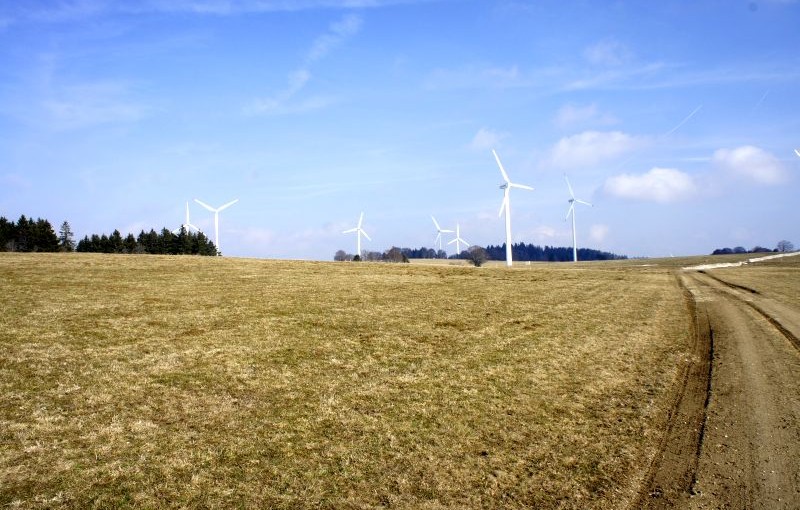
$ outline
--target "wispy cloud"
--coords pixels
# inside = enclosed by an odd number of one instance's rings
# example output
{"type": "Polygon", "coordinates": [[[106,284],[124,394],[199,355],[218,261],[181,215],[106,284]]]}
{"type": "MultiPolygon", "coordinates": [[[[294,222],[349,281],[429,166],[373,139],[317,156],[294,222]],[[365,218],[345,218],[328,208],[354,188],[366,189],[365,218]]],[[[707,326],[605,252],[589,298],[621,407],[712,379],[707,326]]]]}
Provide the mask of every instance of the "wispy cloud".
{"type": "Polygon", "coordinates": [[[570,103],[561,107],[556,114],[554,120],[555,125],[560,128],[569,128],[588,124],[597,125],[609,125],[616,124],[618,121],[614,116],[600,111],[595,103],[583,106],[570,103]]]}
{"type": "Polygon", "coordinates": [[[645,173],[637,175],[631,174],[624,174],[610,177],[606,181],[604,187],[605,192],[615,197],[640,201],[651,201],[661,203],[669,203],[688,199],[696,193],[697,187],[691,176],[677,169],[663,168],[656,167],[645,173]]]}
{"type": "Polygon", "coordinates": [[[433,90],[446,89],[494,88],[500,89],[526,87],[539,83],[534,77],[525,73],[516,65],[503,66],[491,65],[471,64],[456,69],[442,68],[435,69],[424,79],[423,86],[427,89],[433,90]]]}
{"type": "Polygon", "coordinates": [[[41,101],[40,105],[49,124],[59,129],[71,129],[118,122],[136,122],[147,115],[148,108],[141,103],[132,98],[130,85],[122,82],[105,81],[75,84],[66,86],[55,92],[41,101]]]}
{"type": "Polygon", "coordinates": [[[742,177],[758,184],[767,185],[775,185],[784,182],[788,179],[788,173],[778,158],[763,149],[749,145],[731,149],[719,149],[713,154],[712,162],[718,167],[734,175],[742,177]]]}
{"type": "Polygon", "coordinates": [[[2,18],[14,22],[33,22],[56,23],[79,21],[96,17],[115,14],[186,13],[197,15],[228,16],[276,12],[289,12],[311,10],[335,10],[376,9],[399,5],[428,3],[442,0],[144,0],[140,2],[110,2],[106,0],[66,0],[43,5],[30,2],[21,2],[13,8],[11,13],[2,18]]]}
{"type": "Polygon", "coordinates": [[[255,99],[243,108],[246,115],[278,115],[302,113],[320,109],[335,103],[335,99],[327,96],[316,96],[304,98],[300,100],[295,99],[312,79],[311,66],[315,63],[326,57],[329,53],[359,32],[364,21],[360,16],[353,14],[348,14],[331,24],[326,32],[315,39],[304,57],[302,66],[288,74],[286,88],[270,96],[255,99]]]}
{"type": "Polygon", "coordinates": [[[632,52],[627,46],[616,40],[604,40],[590,46],[585,49],[583,54],[585,59],[591,64],[597,66],[614,67],[623,65],[631,60],[633,56],[632,52]]]}

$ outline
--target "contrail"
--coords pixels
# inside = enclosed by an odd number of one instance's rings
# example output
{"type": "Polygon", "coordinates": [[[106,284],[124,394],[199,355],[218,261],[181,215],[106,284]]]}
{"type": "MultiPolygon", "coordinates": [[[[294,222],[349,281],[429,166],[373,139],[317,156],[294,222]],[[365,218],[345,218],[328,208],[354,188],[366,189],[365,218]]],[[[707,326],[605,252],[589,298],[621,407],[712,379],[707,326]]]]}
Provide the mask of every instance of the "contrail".
{"type": "MultiPolygon", "coordinates": [[[[703,105],[702,104],[697,107],[686,117],[674,127],[663,135],[662,134],[661,138],[665,138],[671,135],[686,123],[701,109],[703,105]]],[[[626,165],[634,158],[635,154],[631,154],[626,160],[617,167],[617,170],[621,169],[622,167],[626,165]]]]}
{"type": "Polygon", "coordinates": [[[685,118],[682,121],[669,131],[662,136],[666,137],[672,134],[676,131],[692,118],[702,107],[702,104],[697,107],[685,118]]]}
{"type": "Polygon", "coordinates": [[[771,90],[768,90],[764,92],[764,93],[756,104],[753,108],[753,111],[757,110],[760,107],[767,97],[770,91],[771,90]]]}

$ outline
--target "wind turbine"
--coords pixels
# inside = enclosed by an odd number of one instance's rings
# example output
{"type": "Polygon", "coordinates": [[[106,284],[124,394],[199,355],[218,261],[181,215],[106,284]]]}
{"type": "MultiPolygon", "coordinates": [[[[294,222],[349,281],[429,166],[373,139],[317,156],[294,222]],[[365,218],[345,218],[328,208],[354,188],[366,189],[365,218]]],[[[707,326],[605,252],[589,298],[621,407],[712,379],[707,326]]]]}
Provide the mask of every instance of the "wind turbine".
{"type": "Polygon", "coordinates": [[[506,245],[506,266],[512,267],[511,228],[510,199],[510,188],[517,188],[531,191],[535,188],[522,184],[512,183],[502,165],[497,153],[492,148],[492,152],[497,162],[505,183],[499,187],[504,190],[504,196],[498,216],[501,216],[505,210],[506,245]]]}
{"type": "Polygon", "coordinates": [[[460,247],[460,243],[464,244],[466,248],[470,246],[470,243],[460,237],[460,227],[457,222],[456,231],[456,237],[452,240],[448,242],[448,245],[456,242],[456,249],[457,251],[456,256],[460,255],[461,251],[460,247]]]}
{"type": "Polygon", "coordinates": [[[186,218],[185,223],[178,228],[172,231],[173,233],[177,233],[182,229],[180,228],[184,228],[188,231],[190,227],[191,228],[198,232],[201,230],[190,222],[189,213],[189,203],[187,200],[186,205],[186,218]]]}
{"type": "Polygon", "coordinates": [[[568,178],[565,173],[565,178],[569,191],[571,197],[568,201],[570,205],[566,216],[565,217],[565,221],[571,214],[572,218],[573,249],[573,261],[577,262],[576,224],[575,215],[575,204],[578,203],[590,206],[592,206],[592,204],[576,198],[568,178]]]}
{"type": "Polygon", "coordinates": [[[361,237],[362,235],[370,241],[372,240],[362,228],[364,214],[365,213],[361,212],[357,227],[343,231],[343,234],[355,232],[357,233],[357,254],[361,259],[361,237]]]}
{"type": "Polygon", "coordinates": [[[439,250],[443,249],[442,248],[442,233],[452,233],[454,230],[446,229],[442,229],[435,218],[432,215],[431,217],[437,230],[437,236],[435,242],[435,246],[437,242],[439,250]]]}
{"type": "Polygon", "coordinates": [[[238,202],[238,198],[221,206],[217,208],[214,208],[196,198],[193,200],[203,207],[210,211],[214,213],[215,241],[215,246],[218,253],[221,253],[221,250],[219,242],[219,222],[218,218],[221,211],[225,209],[238,202]]]}

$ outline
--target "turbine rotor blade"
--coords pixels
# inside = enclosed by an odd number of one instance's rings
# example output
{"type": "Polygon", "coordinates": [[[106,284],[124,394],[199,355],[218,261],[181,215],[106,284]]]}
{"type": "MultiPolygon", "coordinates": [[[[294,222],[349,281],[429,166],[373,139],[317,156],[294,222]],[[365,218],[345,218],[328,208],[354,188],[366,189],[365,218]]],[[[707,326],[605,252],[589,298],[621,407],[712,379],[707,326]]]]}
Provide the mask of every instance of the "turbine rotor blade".
{"type": "Polygon", "coordinates": [[[365,213],[361,212],[360,217],[358,223],[358,228],[360,229],[362,225],[363,221],[364,214],[365,213]]]}
{"type": "Polygon", "coordinates": [[[351,228],[353,229],[349,229],[342,232],[343,234],[355,232],[359,229],[357,228],[351,228]]]}
{"type": "Polygon", "coordinates": [[[795,149],[794,151],[797,156],[800,157],[800,151],[799,149],[795,149]]]}
{"type": "Polygon", "coordinates": [[[566,174],[564,175],[569,191],[570,195],[573,199],[575,198],[574,193],[569,180],[566,174]]]}
{"type": "Polygon", "coordinates": [[[533,191],[534,189],[533,187],[525,185],[513,183],[509,183],[509,187],[533,191]]]}
{"type": "Polygon", "coordinates": [[[499,157],[494,149],[492,149],[492,152],[495,158],[500,170],[503,177],[506,183],[507,183],[511,182],[506,172],[503,167],[499,157]]]}
{"type": "Polygon", "coordinates": [[[236,199],[232,201],[225,204],[221,206],[217,209],[217,212],[221,211],[232,205],[236,203],[240,199],[236,199]]]}
{"type": "Polygon", "coordinates": [[[590,203],[579,199],[575,199],[575,203],[576,202],[586,205],[591,206],[589,207],[594,206],[590,203]]]}
{"type": "Polygon", "coordinates": [[[363,233],[364,237],[365,237],[370,241],[372,241],[368,234],[365,231],[361,230],[360,231],[362,235],[363,233]]]}
{"type": "Polygon", "coordinates": [[[565,217],[565,221],[569,218],[570,214],[573,214],[574,212],[574,203],[573,201],[570,205],[570,208],[569,206],[568,211],[565,217]]]}
{"type": "Polygon", "coordinates": [[[435,226],[437,230],[437,231],[441,232],[441,230],[440,226],[437,221],[432,215],[431,218],[432,219],[435,226]]]}
{"type": "Polygon", "coordinates": [[[194,201],[203,207],[212,212],[216,212],[216,209],[215,209],[209,205],[195,198],[194,201]]]}

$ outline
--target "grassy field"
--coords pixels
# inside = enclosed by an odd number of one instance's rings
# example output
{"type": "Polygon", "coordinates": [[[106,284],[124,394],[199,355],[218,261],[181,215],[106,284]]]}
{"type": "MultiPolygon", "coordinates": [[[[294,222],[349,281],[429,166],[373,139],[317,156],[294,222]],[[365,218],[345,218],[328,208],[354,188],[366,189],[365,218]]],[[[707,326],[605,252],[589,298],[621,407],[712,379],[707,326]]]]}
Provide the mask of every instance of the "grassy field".
{"type": "Polygon", "coordinates": [[[628,263],[534,265],[513,270],[448,266],[294,262],[217,258],[76,254],[0,254],[0,505],[6,507],[77,507],[470,508],[623,508],[633,499],[660,440],[676,375],[689,356],[690,332],[684,299],[671,268],[628,263]]]}
{"type": "Polygon", "coordinates": [[[728,282],[755,290],[763,295],[781,302],[800,308],[800,255],[775,259],[751,264],[738,268],[724,268],[711,270],[710,273],[728,282]]]}

